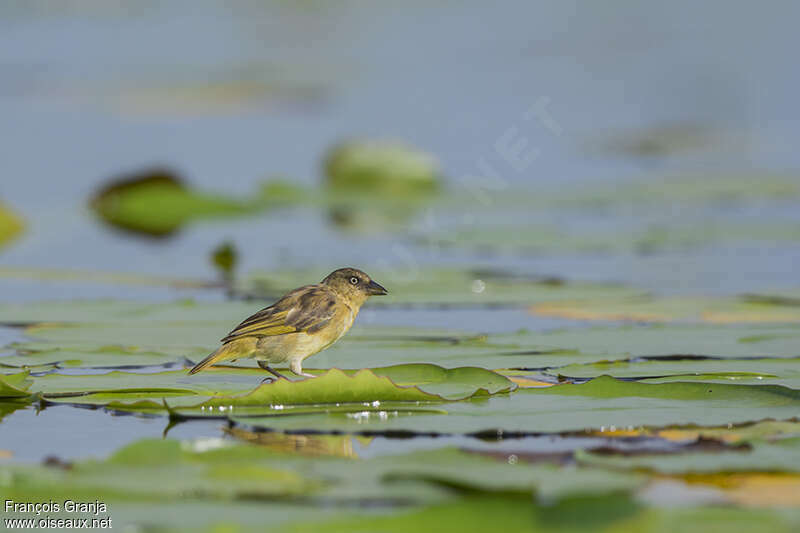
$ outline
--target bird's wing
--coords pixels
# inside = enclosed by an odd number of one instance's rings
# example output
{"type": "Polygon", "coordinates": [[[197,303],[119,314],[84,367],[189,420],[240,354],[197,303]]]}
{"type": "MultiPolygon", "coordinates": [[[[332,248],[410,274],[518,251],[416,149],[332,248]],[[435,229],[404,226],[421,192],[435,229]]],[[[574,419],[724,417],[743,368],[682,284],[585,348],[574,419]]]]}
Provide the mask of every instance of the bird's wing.
{"type": "Polygon", "coordinates": [[[329,289],[315,285],[310,285],[295,290],[286,295],[273,305],[258,312],[246,319],[225,337],[221,342],[226,343],[244,337],[255,337],[272,336],[300,332],[315,333],[328,324],[339,307],[334,294],[329,289]]]}

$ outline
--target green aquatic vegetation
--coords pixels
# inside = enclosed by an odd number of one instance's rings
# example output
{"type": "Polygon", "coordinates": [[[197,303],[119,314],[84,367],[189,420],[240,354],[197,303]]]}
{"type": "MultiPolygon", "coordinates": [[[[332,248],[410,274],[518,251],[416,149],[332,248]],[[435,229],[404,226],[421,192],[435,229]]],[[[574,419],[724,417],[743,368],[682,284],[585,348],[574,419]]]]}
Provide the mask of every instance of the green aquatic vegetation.
{"type": "Polygon", "coordinates": [[[553,502],[578,494],[602,494],[608,491],[623,492],[639,487],[646,481],[642,476],[628,473],[616,474],[591,468],[566,470],[550,465],[511,464],[450,448],[393,455],[365,460],[355,460],[351,457],[299,457],[294,454],[277,452],[264,447],[221,441],[181,442],[169,439],[139,441],[122,448],[105,461],[82,461],[62,470],[32,466],[13,466],[7,469],[4,481],[9,496],[17,499],[45,493],[57,494],[73,490],[74,497],[94,491],[114,503],[166,500],[176,503],[191,501],[217,501],[228,502],[262,500],[259,505],[279,496],[286,503],[299,503],[309,507],[318,507],[331,502],[351,511],[368,502],[386,502],[386,511],[391,512],[410,507],[457,499],[461,492],[519,492],[553,502]]]}
{"type": "Polygon", "coordinates": [[[795,389],[800,389],[800,359],[699,359],[689,356],[681,357],[665,359],[654,358],[643,360],[625,360],[579,364],[573,364],[545,370],[546,374],[562,376],[568,378],[589,378],[607,375],[619,378],[633,378],[650,383],[661,383],[669,381],[690,381],[721,382],[758,385],[770,384],[781,385],[795,389]]]}
{"type": "MultiPolygon", "coordinates": [[[[800,327],[787,325],[751,325],[745,326],[729,325],[651,324],[639,325],[630,324],[619,326],[598,326],[586,328],[558,329],[536,335],[539,346],[608,356],[607,360],[627,359],[633,356],[659,356],[681,354],[715,356],[723,358],[758,357],[783,358],[794,358],[800,356],[800,327]]],[[[553,366],[559,363],[546,363],[553,366]]]]}
{"type": "Polygon", "coordinates": [[[28,397],[32,394],[29,390],[32,382],[29,378],[29,372],[21,372],[16,374],[4,375],[0,374],[0,398],[6,399],[11,398],[24,398],[28,397]]]}
{"type": "Polygon", "coordinates": [[[30,342],[10,346],[16,349],[16,354],[0,357],[0,367],[45,370],[55,367],[65,368],[72,367],[95,368],[128,368],[176,364],[181,361],[178,356],[150,351],[140,350],[133,347],[127,347],[111,345],[107,346],[73,346],[55,347],[42,343],[30,342]]]}
{"type": "Polygon", "coordinates": [[[617,320],[664,323],[669,322],[700,322],[724,324],[733,323],[779,323],[796,324],[800,323],[800,307],[782,304],[778,301],[754,301],[750,298],[732,297],[708,298],[676,297],[649,297],[603,299],[548,302],[531,306],[531,312],[538,315],[581,320],[590,320],[613,321],[617,320]]]}
{"type": "Polygon", "coordinates": [[[690,383],[646,384],[601,377],[582,384],[566,384],[543,388],[520,388],[511,394],[493,396],[484,401],[456,402],[441,405],[447,416],[418,413],[408,417],[367,413],[308,414],[301,417],[241,416],[235,411],[229,415],[230,419],[245,426],[283,431],[309,430],[331,432],[385,432],[400,431],[424,434],[474,434],[492,436],[610,430],[695,424],[710,426],[745,423],[769,418],[787,421],[800,413],[800,391],[780,386],[690,383]]]}
{"type": "MultiPolygon", "coordinates": [[[[434,363],[448,367],[471,365],[487,368],[542,368],[644,357],[684,354],[734,358],[748,357],[791,358],[799,356],[800,328],[791,325],[757,324],[744,326],[721,324],[634,324],[482,335],[414,328],[368,327],[357,323],[353,330],[338,343],[314,357],[311,364],[317,367],[363,368],[367,360],[374,367],[403,363],[434,363]]],[[[234,325],[262,307],[263,303],[244,302],[204,303],[182,301],[160,304],[107,301],[57,302],[16,306],[0,305],[0,322],[19,322],[37,324],[24,330],[31,340],[11,346],[19,352],[4,359],[8,365],[51,365],[57,362],[65,366],[106,367],[127,366],[126,360],[144,364],[183,364],[205,357],[234,325]]],[[[241,360],[236,365],[254,367],[254,360],[241,360]]],[[[597,288],[597,297],[603,299],[604,289],[597,288]]],[[[587,295],[586,306],[591,307],[592,298],[587,295]]]]}
{"type": "Polygon", "coordinates": [[[800,241],[800,227],[796,222],[766,221],[736,224],[728,221],[707,222],[700,226],[683,221],[649,224],[645,221],[632,227],[601,229],[592,226],[591,219],[585,219],[586,225],[567,228],[544,225],[519,225],[491,224],[479,227],[456,227],[441,231],[414,235],[417,242],[449,248],[460,248],[500,253],[555,254],[559,253],[610,254],[649,254],[672,251],[678,251],[729,244],[745,245],[749,243],[771,243],[778,241],[793,243],[800,241]]]}
{"type": "Polygon", "coordinates": [[[384,141],[350,141],[332,147],[325,157],[324,166],[326,185],[333,189],[363,192],[367,191],[392,195],[399,194],[430,193],[441,187],[442,178],[438,163],[433,156],[398,142],[384,141]]]}
{"type": "Polygon", "coordinates": [[[388,533],[402,533],[437,523],[437,531],[444,533],[483,532],[495,528],[500,516],[505,527],[520,533],[547,533],[589,531],[658,533],[666,531],[683,531],[691,533],[704,533],[711,527],[730,533],[745,533],[762,528],[781,533],[790,533],[798,527],[800,520],[796,514],[758,509],[741,509],[719,504],[664,508],[645,507],[626,495],[613,493],[603,496],[575,496],[554,505],[534,506],[524,494],[478,494],[452,503],[448,502],[389,516],[364,516],[353,512],[345,518],[326,518],[324,525],[319,519],[290,525],[287,531],[298,533],[324,530],[331,533],[361,531],[388,533]]]}
{"type": "MultiPolygon", "coordinates": [[[[520,531],[554,531],[585,530],[587,526],[605,531],[632,530],[651,532],[674,530],[704,531],[711,523],[728,531],[750,531],[754,525],[769,526],[771,531],[789,531],[800,522],[796,513],[719,506],[729,492],[718,490],[712,504],[698,501],[691,507],[661,507],[650,499],[633,497],[659,481],[649,475],[609,465],[585,465],[596,458],[585,455],[578,465],[567,466],[501,461],[450,448],[361,459],[350,457],[302,457],[254,445],[236,444],[217,439],[191,441],[141,440],[118,450],[107,459],[79,461],[62,468],[33,465],[3,465],[4,496],[17,501],[46,501],[50,498],[94,500],[99,494],[108,506],[116,527],[143,526],[165,529],[211,530],[222,527],[259,531],[406,531],[435,523],[441,531],[481,531],[494,526],[501,515],[506,525],[520,531]]],[[[679,486],[678,493],[693,494],[679,486]]]]}
{"type": "Polygon", "coordinates": [[[698,206],[762,205],[768,202],[783,204],[800,199],[800,185],[795,176],[764,173],[756,175],[749,175],[741,174],[717,175],[702,174],[668,175],[644,179],[614,182],[591,186],[581,186],[579,191],[561,191],[562,205],[606,207],[611,206],[623,206],[627,209],[636,208],[646,210],[661,206],[687,205],[698,206]]]}
{"type": "Polygon", "coordinates": [[[686,474],[724,472],[728,473],[739,472],[800,472],[800,437],[792,437],[765,442],[753,441],[750,447],[746,449],[709,454],[703,453],[688,453],[671,456],[662,454],[643,455],[625,458],[608,456],[600,456],[587,451],[576,454],[579,462],[584,465],[608,467],[614,469],[639,471],[646,470],[668,474],[686,474]]]}
{"type": "Polygon", "coordinates": [[[17,237],[24,229],[25,225],[22,219],[10,209],[0,202],[0,248],[17,237]]]}
{"type": "Polygon", "coordinates": [[[201,413],[207,409],[209,414],[235,407],[261,407],[267,412],[277,411],[289,406],[355,404],[362,410],[362,403],[377,407],[383,402],[434,402],[455,401],[512,391],[516,386],[505,377],[487,370],[471,367],[446,369],[433,365],[416,364],[345,372],[335,369],[320,373],[318,378],[293,381],[280,380],[259,385],[265,374],[262,370],[215,368],[201,376],[188,376],[184,370],[153,373],[113,372],[102,374],[75,375],[49,374],[34,378],[30,390],[47,400],[78,404],[109,405],[120,409],[148,411],[165,410],[169,405],[201,413]]]}
{"type": "Polygon", "coordinates": [[[230,198],[219,195],[195,191],[169,170],[155,169],[115,180],[97,191],[90,201],[90,208],[105,222],[118,228],[157,237],[166,236],[175,232],[188,222],[201,218],[230,217],[251,214],[260,209],[258,203],[230,198]]]}
{"type": "MultiPolygon", "coordinates": [[[[544,277],[527,277],[496,271],[449,268],[429,268],[405,271],[367,268],[371,276],[385,284],[390,293],[379,302],[369,302],[374,306],[412,305],[451,306],[524,306],[539,302],[568,300],[619,299],[645,296],[643,291],[615,284],[567,283],[562,280],[544,277]]],[[[265,298],[279,296],[292,288],[323,277],[325,273],[320,270],[308,270],[298,269],[289,271],[254,273],[240,285],[240,290],[248,294],[259,295],[265,298]]]]}

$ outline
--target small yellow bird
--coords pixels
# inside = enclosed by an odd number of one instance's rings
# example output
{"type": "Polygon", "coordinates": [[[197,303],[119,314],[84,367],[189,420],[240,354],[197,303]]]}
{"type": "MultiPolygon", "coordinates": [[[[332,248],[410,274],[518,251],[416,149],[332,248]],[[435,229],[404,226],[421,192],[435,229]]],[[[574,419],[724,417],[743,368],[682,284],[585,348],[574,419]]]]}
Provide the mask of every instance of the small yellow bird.
{"type": "Polygon", "coordinates": [[[216,363],[254,356],[261,368],[280,378],[287,379],[275,370],[269,365],[288,362],[293,373],[308,377],[316,376],[302,372],[303,360],[323,350],[341,338],[351,327],[363,303],[372,295],[384,295],[388,293],[384,287],[373,281],[366,273],[354,268],[343,268],[334,271],[318,284],[303,286],[288,293],[274,304],[252,315],[240,324],[222,340],[222,346],[193,367],[188,373],[194,374],[216,363]]]}

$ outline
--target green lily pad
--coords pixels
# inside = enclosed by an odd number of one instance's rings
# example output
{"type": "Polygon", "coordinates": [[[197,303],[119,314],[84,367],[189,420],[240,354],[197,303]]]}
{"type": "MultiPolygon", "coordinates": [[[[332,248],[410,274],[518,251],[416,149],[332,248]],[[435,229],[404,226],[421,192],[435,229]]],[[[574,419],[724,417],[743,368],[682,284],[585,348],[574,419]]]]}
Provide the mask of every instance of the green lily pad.
{"type": "Polygon", "coordinates": [[[240,318],[242,313],[252,312],[258,304],[220,302],[216,304],[200,304],[190,300],[180,300],[162,303],[150,303],[104,299],[99,300],[43,301],[22,304],[0,303],[0,322],[11,324],[71,323],[90,324],[94,323],[111,324],[128,324],[138,322],[157,322],[161,321],[182,322],[212,321],[216,318],[223,320],[240,318]]]}
{"type": "Polygon", "coordinates": [[[730,323],[800,323],[800,307],[788,306],[766,302],[743,301],[736,298],[698,298],[673,297],[669,298],[652,298],[550,302],[534,305],[530,309],[533,314],[579,320],[601,320],[610,321],[627,320],[643,322],[687,322],[730,323]]]}
{"type": "Polygon", "coordinates": [[[672,474],[723,472],[800,472],[800,438],[795,437],[768,442],[755,442],[751,450],[704,454],[692,453],[673,456],[659,455],[645,455],[623,461],[616,457],[598,456],[589,452],[582,452],[577,456],[580,462],[587,465],[608,467],[614,469],[648,470],[672,474]]]}
{"type": "MultiPolygon", "coordinates": [[[[357,323],[353,330],[340,341],[308,361],[306,365],[321,367],[362,368],[367,360],[372,367],[404,363],[433,363],[450,367],[469,365],[492,368],[544,368],[571,364],[628,359],[632,356],[658,356],[678,354],[706,355],[727,358],[755,357],[790,358],[799,356],[800,327],[786,325],[696,325],[670,324],[610,326],[553,330],[544,332],[524,331],[504,334],[478,335],[413,328],[365,327],[357,323]]],[[[118,367],[126,358],[120,352],[156,360],[180,362],[187,358],[194,361],[207,355],[237,322],[261,308],[263,304],[238,302],[213,304],[178,302],[161,305],[100,301],[58,305],[36,304],[20,306],[16,316],[24,322],[43,323],[25,331],[33,340],[13,346],[17,351],[46,353],[42,360],[46,364],[60,358],[54,350],[69,352],[87,352],[83,366],[118,367]],[[92,321],[79,324],[64,324],[57,321],[67,320],[71,311],[77,319],[92,321]],[[106,353],[107,359],[103,354],[107,346],[118,346],[106,353]]],[[[0,305],[0,321],[13,321],[15,310],[0,305]]],[[[254,361],[241,360],[236,365],[254,367],[254,361]]],[[[18,358],[9,360],[10,364],[25,363],[18,358]]]]}
{"type": "Polygon", "coordinates": [[[517,389],[513,394],[494,396],[483,402],[458,402],[444,405],[447,416],[431,416],[423,413],[410,417],[349,416],[345,413],[296,417],[240,417],[235,411],[229,418],[246,426],[285,431],[307,430],[360,433],[400,431],[424,433],[504,435],[594,431],[695,424],[717,426],[755,421],[768,418],[785,420],[797,416],[800,411],[800,392],[780,386],[690,383],[644,384],[601,377],[580,385],[567,384],[543,388],[517,389]]]}
{"type": "Polygon", "coordinates": [[[437,190],[441,185],[442,180],[438,162],[432,156],[398,142],[380,141],[351,141],[333,147],[325,157],[324,166],[326,184],[333,189],[377,192],[390,195],[414,193],[427,193],[437,190]]]}
{"type": "MultiPolygon", "coordinates": [[[[543,302],[567,300],[621,299],[644,296],[642,291],[617,285],[584,283],[565,283],[558,279],[542,278],[526,278],[498,272],[463,269],[425,269],[409,273],[366,268],[370,275],[389,289],[389,295],[371,299],[369,306],[415,305],[482,306],[520,306],[543,302]]],[[[278,297],[293,288],[322,278],[327,274],[319,270],[294,270],[290,271],[255,273],[240,287],[244,292],[268,299],[278,297]]]]}
{"type": "Polygon", "coordinates": [[[215,407],[221,412],[235,408],[259,408],[264,412],[281,414],[287,406],[357,404],[362,411],[362,403],[377,408],[382,402],[439,402],[491,395],[512,390],[516,386],[505,377],[487,370],[469,367],[446,369],[433,365],[399,365],[347,373],[336,369],[328,371],[316,378],[291,382],[282,380],[258,386],[265,373],[260,370],[213,369],[197,375],[188,375],[184,370],[155,373],[112,372],[105,374],[83,375],[49,374],[35,379],[31,389],[46,399],[76,404],[108,405],[113,408],[137,411],[163,411],[167,407],[161,399],[166,398],[171,407],[181,407],[181,412],[213,415],[215,407]],[[150,397],[157,401],[143,401],[150,397]]]}
{"type": "Polygon", "coordinates": [[[796,420],[780,421],[767,420],[759,422],[715,427],[702,427],[692,426],[660,428],[654,431],[644,431],[639,434],[656,436],[673,441],[696,441],[700,439],[715,439],[724,442],[737,444],[758,441],[769,441],[794,436],[800,437],[800,421],[796,420]]]}
{"type": "Polygon", "coordinates": [[[548,369],[546,373],[573,378],[586,378],[607,375],[619,378],[635,378],[653,383],[672,381],[708,381],[750,384],[774,384],[796,389],[800,389],[800,359],[721,359],[700,360],[692,359],[660,360],[656,358],[648,360],[636,360],[600,362],[580,365],[568,365],[563,367],[548,369]]]}
{"type": "MultiPolygon", "coordinates": [[[[281,380],[259,387],[250,394],[229,398],[215,398],[196,406],[200,408],[226,407],[230,405],[239,406],[250,406],[354,403],[397,402],[440,402],[447,399],[459,400],[476,396],[487,396],[492,393],[483,386],[473,390],[465,396],[453,394],[454,384],[447,384],[445,390],[450,393],[450,398],[444,395],[425,392],[421,387],[436,390],[435,381],[428,381],[419,386],[407,384],[405,387],[399,386],[386,376],[380,376],[367,369],[361,370],[350,376],[337,369],[333,369],[312,380],[305,380],[294,382],[281,380]]],[[[449,371],[428,364],[430,370],[426,373],[434,372],[451,374],[472,374],[467,383],[488,378],[495,393],[511,391],[513,384],[505,378],[481,369],[473,368],[457,369],[449,371]]],[[[424,376],[427,370],[415,364],[413,368],[396,367],[407,380],[411,375],[424,376]]],[[[394,374],[391,369],[383,369],[390,375],[394,374]]]]}
{"type": "Polygon", "coordinates": [[[605,354],[609,360],[626,359],[630,356],[658,356],[678,354],[686,354],[716,356],[725,358],[752,357],[789,358],[800,356],[800,328],[793,326],[764,325],[754,326],[702,325],[627,325],[616,327],[609,326],[555,330],[536,335],[540,346],[600,355],[605,354]]]}
{"type": "Polygon", "coordinates": [[[139,350],[135,348],[118,346],[105,346],[81,348],[53,348],[32,343],[15,345],[18,350],[17,355],[11,355],[0,358],[0,367],[25,368],[50,368],[56,366],[60,367],[107,368],[138,367],[171,364],[180,362],[181,358],[177,356],[149,351],[139,350]]]}
{"type": "Polygon", "coordinates": [[[160,372],[133,372],[115,371],[99,374],[60,374],[52,373],[32,378],[31,390],[42,394],[43,397],[50,399],[75,397],[74,401],[80,402],[82,397],[103,394],[106,400],[125,398],[129,399],[156,398],[175,396],[208,396],[236,394],[242,394],[251,390],[258,384],[259,379],[250,373],[231,371],[223,377],[219,375],[205,375],[189,376],[185,369],[160,372]]]}
{"type": "Polygon", "coordinates": [[[663,508],[645,508],[622,493],[599,496],[575,496],[553,505],[534,506],[526,496],[516,494],[488,495],[482,494],[452,502],[439,503],[420,510],[413,510],[394,515],[365,516],[353,513],[346,517],[327,517],[324,522],[319,518],[291,525],[287,531],[300,533],[324,530],[329,533],[364,531],[387,533],[403,533],[437,523],[437,531],[444,533],[478,532],[489,531],[496,527],[498,517],[503,517],[504,526],[519,533],[578,531],[636,531],[642,533],[655,533],[667,531],[702,533],[712,529],[729,533],[747,533],[761,528],[778,533],[795,532],[800,520],[793,512],[738,508],[727,505],[699,505],[663,508]]]}
{"type": "MultiPolygon", "coordinates": [[[[0,279],[26,279],[41,282],[71,282],[92,283],[129,286],[166,287],[182,289],[200,289],[219,288],[219,282],[202,279],[184,277],[180,278],[139,273],[107,272],[87,270],[31,267],[20,267],[2,266],[0,270],[0,279]]],[[[43,305],[40,301],[35,304],[25,304],[28,305],[43,305]]]]}
{"type": "Polygon", "coordinates": [[[29,397],[31,394],[30,389],[32,382],[29,378],[28,371],[10,375],[0,375],[0,398],[22,398],[29,397]]]}
{"type": "Polygon", "coordinates": [[[24,230],[24,221],[7,207],[0,203],[0,248],[18,236],[24,230]]]}
{"type": "Polygon", "coordinates": [[[646,481],[642,476],[626,473],[618,475],[592,468],[565,470],[552,465],[511,464],[450,448],[393,455],[357,461],[350,457],[302,457],[257,446],[236,444],[219,440],[188,442],[145,440],[125,446],[105,461],[83,461],[61,471],[28,466],[15,466],[8,470],[5,486],[11,488],[10,495],[34,494],[48,486],[55,496],[70,487],[75,497],[92,491],[118,501],[152,501],[166,498],[175,501],[230,501],[274,498],[280,496],[289,501],[293,499],[311,506],[334,502],[357,509],[361,501],[379,500],[394,501],[400,506],[418,505],[458,498],[460,494],[453,487],[474,492],[520,492],[552,502],[578,494],[586,495],[628,491],[640,486],[646,481]]]}
{"type": "Polygon", "coordinates": [[[252,214],[262,207],[257,203],[229,198],[219,195],[194,191],[172,172],[160,169],[156,169],[117,179],[100,189],[90,201],[90,207],[104,222],[121,229],[157,237],[166,236],[175,232],[188,222],[204,218],[241,216],[245,214],[252,214]]]}
{"type": "Polygon", "coordinates": [[[671,222],[651,225],[642,229],[637,225],[633,228],[616,228],[604,230],[589,226],[569,229],[544,225],[519,226],[498,224],[475,227],[452,228],[445,231],[417,235],[416,240],[422,244],[472,249],[484,252],[507,253],[519,252],[532,253],[650,253],[692,249],[724,244],[738,244],[781,241],[794,244],[800,240],[800,225],[792,222],[767,221],[737,225],[726,220],[702,225],[671,222]]]}

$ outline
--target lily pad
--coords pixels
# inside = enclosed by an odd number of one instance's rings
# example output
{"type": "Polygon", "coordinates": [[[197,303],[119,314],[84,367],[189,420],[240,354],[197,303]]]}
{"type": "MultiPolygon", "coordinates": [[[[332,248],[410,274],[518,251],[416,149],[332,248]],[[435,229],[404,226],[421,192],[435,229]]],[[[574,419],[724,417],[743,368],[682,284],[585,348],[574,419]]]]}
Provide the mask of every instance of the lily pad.
{"type": "MultiPolygon", "coordinates": [[[[369,306],[438,306],[525,306],[538,302],[547,302],[565,300],[584,300],[640,297],[644,295],[643,291],[614,284],[568,283],[553,278],[516,276],[510,273],[464,269],[445,269],[427,268],[411,272],[403,272],[366,268],[372,278],[380,281],[389,291],[389,295],[369,301],[369,306]]],[[[322,279],[326,274],[320,270],[294,270],[290,271],[255,273],[240,287],[244,292],[267,299],[278,297],[294,287],[305,284],[312,280],[322,279]]]]}
{"type": "Polygon", "coordinates": [[[326,184],[333,189],[377,192],[390,195],[414,193],[427,193],[437,190],[441,185],[442,180],[438,162],[432,156],[398,142],[382,141],[350,141],[333,147],[326,156],[324,164],[326,184]]]}
{"type": "Polygon", "coordinates": [[[800,226],[795,222],[767,221],[739,224],[721,220],[715,223],[706,223],[700,226],[683,222],[653,223],[642,228],[638,223],[632,228],[599,228],[588,223],[583,227],[568,228],[537,224],[528,226],[495,224],[478,227],[469,226],[416,235],[416,240],[422,244],[469,249],[483,252],[536,254],[547,253],[619,254],[623,253],[650,254],[662,252],[688,250],[725,244],[770,243],[781,241],[788,243],[800,242],[800,226]]]}
{"type": "Polygon", "coordinates": [[[28,397],[32,394],[29,391],[32,381],[28,379],[29,375],[27,371],[10,375],[0,375],[0,398],[23,398],[28,397]]]}
{"type": "Polygon", "coordinates": [[[156,237],[163,237],[175,232],[188,222],[202,218],[239,216],[257,211],[261,206],[257,203],[194,191],[172,172],[164,169],[154,169],[116,179],[99,190],[90,201],[90,207],[104,222],[121,229],[156,237]]]}
{"type": "Polygon", "coordinates": [[[660,359],[615,361],[573,365],[550,369],[546,373],[572,378],[585,378],[609,375],[619,378],[634,378],[654,383],[669,381],[690,381],[721,382],[751,384],[774,384],[796,389],[800,389],[800,359],[693,359],[689,357],[685,359],[678,358],[660,359]]]}
{"type": "MultiPolygon", "coordinates": [[[[404,363],[434,363],[450,367],[467,364],[491,368],[545,368],[570,364],[678,354],[704,355],[726,358],[755,357],[790,358],[799,356],[800,327],[786,325],[696,325],[670,324],[610,326],[553,330],[543,332],[525,331],[503,334],[480,335],[415,328],[367,327],[358,324],[340,341],[307,362],[307,366],[351,368],[362,368],[367,360],[372,367],[404,363]]],[[[58,360],[53,350],[68,352],[89,352],[85,366],[118,367],[126,358],[116,350],[134,355],[161,354],[165,361],[180,362],[187,358],[194,361],[207,355],[232,326],[259,309],[263,304],[242,302],[211,304],[180,302],[160,305],[136,304],[109,301],[72,304],[76,319],[92,320],[80,324],[44,323],[25,330],[33,340],[13,346],[18,350],[49,353],[58,360]],[[101,353],[107,345],[120,347],[109,351],[107,360],[101,353]]],[[[23,322],[67,321],[71,305],[43,305],[20,306],[18,315],[23,322]]],[[[0,306],[0,321],[13,319],[13,309],[0,306]]],[[[255,367],[255,362],[243,360],[236,365],[255,367]]]]}
{"type": "Polygon", "coordinates": [[[176,356],[149,351],[140,350],[132,347],[110,346],[86,347],[82,349],[78,347],[58,348],[46,347],[40,344],[31,343],[13,346],[17,349],[17,355],[10,355],[0,358],[0,367],[33,368],[49,368],[57,366],[63,368],[72,367],[95,368],[125,368],[175,364],[182,362],[182,358],[176,356]]]}
{"type": "Polygon", "coordinates": [[[645,384],[600,377],[583,384],[566,384],[545,388],[520,388],[510,395],[499,395],[482,402],[456,402],[442,406],[448,416],[432,416],[421,413],[412,417],[374,416],[353,417],[343,413],[297,417],[240,417],[234,412],[229,418],[246,426],[285,431],[309,430],[331,432],[386,432],[401,431],[426,434],[470,434],[490,436],[609,430],[694,424],[718,426],[756,421],[768,418],[785,420],[796,417],[800,411],[800,391],[779,386],[689,383],[645,384]]]}
{"type": "Polygon", "coordinates": [[[670,322],[747,323],[800,323],[800,307],[787,306],[764,302],[743,301],[736,298],[697,298],[674,297],[670,298],[652,298],[550,302],[533,305],[530,309],[533,314],[577,320],[589,320],[655,322],[661,323],[670,322]]]}
{"type": "Polygon", "coordinates": [[[21,218],[7,207],[0,203],[0,248],[18,236],[24,230],[24,223],[21,218]]]}
{"type": "Polygon", "coordinates": [[[444,533],[478,532],[491,530],[496,527],[497,517],[503,516],[504,525],[518,532],[603,531],[635,531],[643,533],[656,533],[666,531],[680,531],[690,533],[703,533],[713,528],[730,533],[747,533],[762,528],[779,533],[794,532],[800,521],[792,512],[737,508],[729,505],[699,505],[662,508],[645,507],[625,495],[612,493],[604,496],[578,496],[565,499],[557,504],[537,506],[531,504],[530,499],[518,494],[482,494],[460,500],[432,505],[424,509],[407,511],[397,515],[381,515],[367,517],[354,513],[345,518],[328,517],[324,523],[319,519],[304,521],[289,531],[298,533],[323,530],[330,533],[358,531],[371,531],[385,533],[402,533],[417,529],[426,524],[437,524],[437,531],[444,533]]]}
{"type": "Polygon", "coordinates": [[[558,348],[564,350],[575,350],[584,353],[605,354],[609,360],[626,359],[630,356],[658,356],[678,354],[706,355],[726,358],[747,357],[793,358],[800,356],[800,328],[793,326],[777,326],[677,325],[656,325],[627,325],[616,327],[609,326],[555,330],[536,335],[540,347],[558,348]]]}
{"type": "Polygon", "coordinates": [[[766,443],[754,443],[751,451],[724,452],[713,454],[682,454],[678,456],[639,456],[635,458],[627,458],[623,461],[616,457],[598,456],[588,452],[581,453],[578,457],[582,464],[607,467],[615,469],[650,470],[663,473],[676,474],[707,472],[800,472],[800,438],[787,438],[766,443]]]}
{"type": "Polygon", "coordinates": [[[263,412],[280,414],[288,406],[357,404],[360,411],[363,404],[376,408],[383,402],[439,402],[491,395],[512,390],[516,386],[505,377],[484,369],[467,367],[448,370],[434,365],[398,365],[390,367],[346,373],[337,369],[327,371],[316,378],[292,382],[283,380],[256,386],[264,376],[264,371],[215,369],[191,377],[184,371],[149,373],[115,372],[91,375],[70,375],[50,374],[34,379],[32,390],[52,401],[106,405],[119,409],[142,411],[163,411],[167,406],[159,399],[167,398],[171,406],[181,408],[181,412],[214,413],[215,408],[221,412],[235,408],[260,408],[263,412]],[[142,401],[156,397],[158,401],[142,401]]]}

